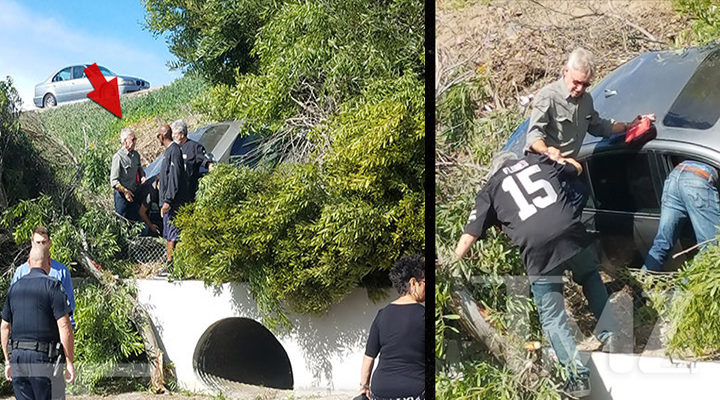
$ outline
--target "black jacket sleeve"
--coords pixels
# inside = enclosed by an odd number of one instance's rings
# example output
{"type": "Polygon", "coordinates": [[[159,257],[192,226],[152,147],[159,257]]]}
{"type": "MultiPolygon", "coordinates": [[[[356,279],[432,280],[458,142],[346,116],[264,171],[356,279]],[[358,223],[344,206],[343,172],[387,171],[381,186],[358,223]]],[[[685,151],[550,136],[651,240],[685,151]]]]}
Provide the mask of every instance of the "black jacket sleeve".
{"type": "Polygon", "coordinates": [[[160,204],[164,203],[168,203],[172,205],[175,201],[179,192],[183,173],[184,165],[182,154],[178,146],[171,145],[166,152],[162,167],[164,175],[164,179],[162,181],[160,197],[160,204]]]}

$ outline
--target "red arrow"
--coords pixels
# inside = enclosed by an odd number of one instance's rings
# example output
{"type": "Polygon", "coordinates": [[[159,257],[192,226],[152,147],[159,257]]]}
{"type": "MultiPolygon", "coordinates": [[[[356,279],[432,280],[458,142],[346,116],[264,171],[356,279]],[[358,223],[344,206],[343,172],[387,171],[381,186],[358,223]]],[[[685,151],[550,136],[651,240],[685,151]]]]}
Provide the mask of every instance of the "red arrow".
{"type": "Polygon", "coordinates": [[[84,69],[86,75],[95,89],[86,95],[88,97],[115,115],[119,118],[122,118],[122,113],[120,104],[117,77],[115,77],[109,81],[106,81],[99,68],[96,62],[84,69]]]}

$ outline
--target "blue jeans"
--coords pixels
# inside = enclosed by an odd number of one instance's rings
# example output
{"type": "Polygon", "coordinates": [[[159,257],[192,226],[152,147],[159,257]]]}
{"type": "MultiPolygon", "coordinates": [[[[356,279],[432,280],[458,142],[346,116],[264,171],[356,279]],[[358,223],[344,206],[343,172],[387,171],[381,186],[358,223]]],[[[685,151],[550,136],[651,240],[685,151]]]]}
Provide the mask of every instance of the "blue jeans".
{"type": "Polygon", "coordinates": [[[717,227],[720,222],[720,201],[717,190],[711,180],[702,177],[691,171],[681,169],[684,162],[670,173],[664,184],[660,219],[657,234],[643,266],[652,271],[661,271],[663,263],[667,260],[668,254],[677,239],[679,231],[683,223],[689,218],[693,228],[698,243],[715,238],[718,233],[717,227]]]}
{"type": "MultiPolygon", "coordinates": [[[[538,309],[540,320],[544,333],[548,338],[561,364],[570,370],[571,376],[590,373],[588,368],[583,365],[579,357],[573,335],[568,326],[568,318],[565,309],[562,276],[565,269],[571,270],[574,281],[582,286],[584,295],[588,301],[590,309],[599,321],[608,300],[607,290],[599,275],[597,259],[595,253],[595,247],[590,245],[567,262],[535,280],[530,286],[538,309]]],[[[599,327],[598,339],[604,341],[614,330],[614,325],[607,325],[606,329],[599,327]]],[[[612,324],[612,318],[607,322],[612,324]]]]}
{"type": "Polygon", "coordinates": [[[129,220],[134,221],[139,221],[139,203],[135,198],[133,202],[128,202],[124,195],[122,195],[118,190],[113,190],[114,194],[114,201],[115,209],[116,213],[124,217],[129,220]]]}

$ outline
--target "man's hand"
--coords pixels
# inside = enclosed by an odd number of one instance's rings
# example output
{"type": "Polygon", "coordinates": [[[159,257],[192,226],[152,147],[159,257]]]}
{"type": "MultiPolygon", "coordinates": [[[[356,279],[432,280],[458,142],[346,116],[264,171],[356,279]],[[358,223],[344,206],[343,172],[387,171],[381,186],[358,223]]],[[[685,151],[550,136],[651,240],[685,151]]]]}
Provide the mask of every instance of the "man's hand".
{"type": "Polygon", "coordinates": [[[67,360],[65,374],[65,380],[67,383],[71,383],[75,380],[76,376],[76,372],[72,361],[67,360]]]}
{"type": "Polygon", "coordinates": [[[626,123],[626,130],[638,124],[639,124],[643,117],[649,118],[648,119],[653,123],[656,119],[654,112],[650,114],[638,115],[634,120],[629,123],[626,123]]]}
{"type": "Polygon", "coordinates": [[[126,189],[124,192],[124,196],[128,202],[133,202],[133,193],[129,190],[126,189]]]}
{"type": "Polygon", "coordinates": [[[551,160],[556,161],[560,160],[562,158],[562,154],[558,148],[552,146],[548,146],[546,151],[543,153],[548,156],[551,160]]]}
{"type": "Polygon", "coordinates": [[[166,203],[163,203],[162,207],[160,211],[161,211],[161,215],[164,215],[169,213],[171,207],[169,203],[165,202],[166,203]]]}
{"type": "Polygon", "coordinates": [[[146,181],[146,177],[144,176],[142,176],[140,182],[140,184],[144,184],[146,181]]]}
{"type": "Polygon", "coordinates": [[[153,224],[151,224],[150,227],[151,232],[156,233],[154,234],[159,234],[159,229],[157,225],[153,224]]]}
{"type": "Polygon", "coordinates": [[[12,379],[11,365],[9,361],[5,363],[5,377],[7,381],[11,381],[12,379]]]}
{"type": "Polygon", "coordinates": [[[582,174],[583,169],[581,164],[574,159],[572,158],[562,158],[561,161],[569,163],[575,167],[578,171],[578,176],[582,174]]]}

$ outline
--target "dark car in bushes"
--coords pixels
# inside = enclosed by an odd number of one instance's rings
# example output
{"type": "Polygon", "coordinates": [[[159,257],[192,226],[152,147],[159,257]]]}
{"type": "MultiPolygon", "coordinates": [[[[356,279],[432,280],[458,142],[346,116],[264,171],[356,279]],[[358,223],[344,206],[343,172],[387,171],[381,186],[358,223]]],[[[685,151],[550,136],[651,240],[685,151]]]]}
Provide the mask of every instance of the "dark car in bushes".
{"type": "MultiPolygon", "coordinates": [[[[257,147],[257,140],[251,136],[239,136],[245,121],[235,120],[215,123],[199,128],[193,132],[188,134],[188,138],[197,142],[203,145],[210,156],[216,163],[239,162],[246,164],[253,164],[252,158],[250,153],[257,147]]],[[[144,168],[148,178],[158,175],[164,157],[162,154],[144,168]]],[[[205,168],[201,168],[201,175],[207,172],[205,168]]]]}
{"type": "MultiPolygon", "coordinates": [[[[664,180],[677,163],[689,158],[705,162],[720,169],[720,83],[720,46],[712,46],[672,51],[655,51],[642,54],[616,69],[594,87],[591,92],[597,110],[601,116],[627,122],[639,114],[656,113],[657,137],[640,147],[626,145],[623,140],[599,138],[587,134],[577,158],[584,166],[583,176],[589,188],[589,199],[583,214],[583,221],[589,229],[599,232],[598,251],[604,265],[637,267],[641,266],[657,231],[664,180]]],[[[521,154],[529,121],[526,120],[512,135],[504,149],[521,154]]],[[[687,222],[670,254],[674,254],[695,245],[695,237],[691,226],[687,222]]],[[[690,252],[666,262],[665,270],[675,270],[694,253],[690,252]]]]}

